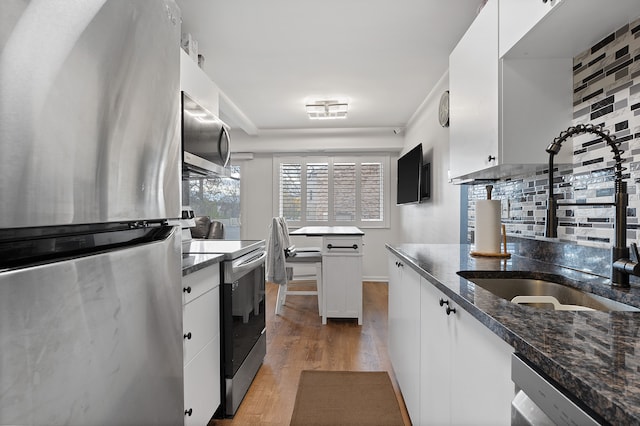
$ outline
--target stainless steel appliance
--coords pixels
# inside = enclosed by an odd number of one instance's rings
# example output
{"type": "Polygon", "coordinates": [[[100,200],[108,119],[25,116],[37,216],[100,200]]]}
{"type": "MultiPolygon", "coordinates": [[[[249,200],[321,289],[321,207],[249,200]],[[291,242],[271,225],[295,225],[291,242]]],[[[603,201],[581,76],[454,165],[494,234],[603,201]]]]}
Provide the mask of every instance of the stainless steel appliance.
{"type": "Polygon", "coordinates": [[[221,264],[222,291],[221,295],[222,359],[223,376],[222,391],[223,399],[222,404],[224,416],[231,417],[235,414],[251,383],[263,362],[266,351],[265,306],[265,262],[266,256],[265,241],[193,240],[189,249],[189,254],[206,253],[215,253],[224,254],[224,260],[221,264]]]}
{"type": "Polygon", "coordinates": [[[189,249],[192,239],[191,228],[196,225],[195,220],[195,214],[193,210],[190,206],[181,206],[181,218],[177,224],[180,228],[181,232],[182,249],[182,253],[187,253],[189,249]]]}
{"type": "Polygon", "coordinates": [[[230,176],[230,170],[226,169],[230,158],[230,140],[226,125],[216,116],[200,105],[186,93],[182,91],[182,132],[184,177],[230,176]]]}
{"type": "Polygon", "coordinates": [[[172,0],[87,0],[69,5],[58,2],[7,0],[0,5],[3,29],[0,36],[0,241],[0,424],[57,424],[82,425],[181,424],[184,418],[183,392],[180,234],[167,220],[180,218],[180,174],[181,170],[179,65],[180,11],[172,0]]]}
{"type": "Polygon", "coordinates": [[[597,415],[569,396],[542,373],[538,371],[525,359],[517,354],[512,354],[512,379],[516,387],[516,394],[512,402],[512,419],[511,424],[515,426],[576,425],[586,426],[604,424],[602,420],[598,420],[597,415]]]}

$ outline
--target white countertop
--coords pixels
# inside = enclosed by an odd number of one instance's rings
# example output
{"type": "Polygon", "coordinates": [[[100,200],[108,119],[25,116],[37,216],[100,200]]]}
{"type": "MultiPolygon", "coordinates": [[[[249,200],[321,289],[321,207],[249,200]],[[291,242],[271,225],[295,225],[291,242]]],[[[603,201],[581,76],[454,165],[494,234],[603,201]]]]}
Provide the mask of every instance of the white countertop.
{"type": "Polygon", "coordinates": [[[344,235],[357,235],[361,236],[364,235],[364,232],[358,228],[354,226],[308,226],[297,229],[288,233],[291,235],[317,236],[344,235]]]}

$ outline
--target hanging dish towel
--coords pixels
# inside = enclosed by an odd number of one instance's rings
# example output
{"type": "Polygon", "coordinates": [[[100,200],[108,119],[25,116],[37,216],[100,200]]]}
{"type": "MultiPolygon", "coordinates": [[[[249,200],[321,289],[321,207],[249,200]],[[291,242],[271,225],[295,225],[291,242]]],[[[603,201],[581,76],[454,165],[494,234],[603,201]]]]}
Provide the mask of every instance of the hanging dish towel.
{"type": "Polygon", "coordinates": [[[284,230],[281,224],[280,218],[274,217],[270,226],[267,241],[266,275],[266,280],[278,284],[286,284],[287,282],[285,259],[285,248],[288,246],[284,244],[285,238],[284,230]]]}

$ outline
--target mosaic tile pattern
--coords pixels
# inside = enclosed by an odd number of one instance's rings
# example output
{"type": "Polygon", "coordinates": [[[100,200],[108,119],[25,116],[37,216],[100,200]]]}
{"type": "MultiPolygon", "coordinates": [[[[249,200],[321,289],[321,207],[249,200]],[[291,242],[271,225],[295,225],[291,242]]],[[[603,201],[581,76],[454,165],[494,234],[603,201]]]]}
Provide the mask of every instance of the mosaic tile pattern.
{"type": "MultiPolygon", "coordinates": [[[[573,124],[600,124],[611,132],[621,144],[620,148],[625,151],[625,179],[628,183],[629,201],[627,234],[629,243],[638,241],[640,226],[637,215],[640,203],[640,19],[636,19],[608,36],[588,50],[574,57],[573,124]]],[[[613,160],[610,150],[602,139],[590,134],[573,137],[573,166],[562,166],[555,172],[554,191],[558,196],[558,201],[612,203],[614,191],[613,160]]],[[[506,226],[509,235],[533,238],[544,236],[546,209],[548,193],[548,171],[544,170],[533,175],[517,176],[494,184],[493,199],[502,199],[502,221],[506,226]]],[[[598,247],[610,247],[614,237],[614,207],[562,206],[558,210],[558,238],[563,241],[598,247]]],[[[473,242],[475,218],[475,200],[486,198],[485,185],[474,185],[469,188],[468,240],[473,242]]],[[[562,149],[571,149],[568,140],[562,149]]]]}

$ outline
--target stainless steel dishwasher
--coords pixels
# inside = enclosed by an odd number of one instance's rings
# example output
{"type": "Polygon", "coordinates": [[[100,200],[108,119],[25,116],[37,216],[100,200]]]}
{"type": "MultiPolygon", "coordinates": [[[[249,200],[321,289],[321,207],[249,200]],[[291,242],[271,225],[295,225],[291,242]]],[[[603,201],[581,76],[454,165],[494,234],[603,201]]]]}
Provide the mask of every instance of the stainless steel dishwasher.
{"type": "Polygon", "coordinates": [[[581,406],[575,402],[541,373],[519,354],[512,354],[512,380],[515,385],[516,394],[512,402],[511,413],[511,425],[543,426],[552,425],[578,425],[582,426],[603,424],[603,422],[597,419],[595,414],[589,413],[589,409],[581,406]]]}

